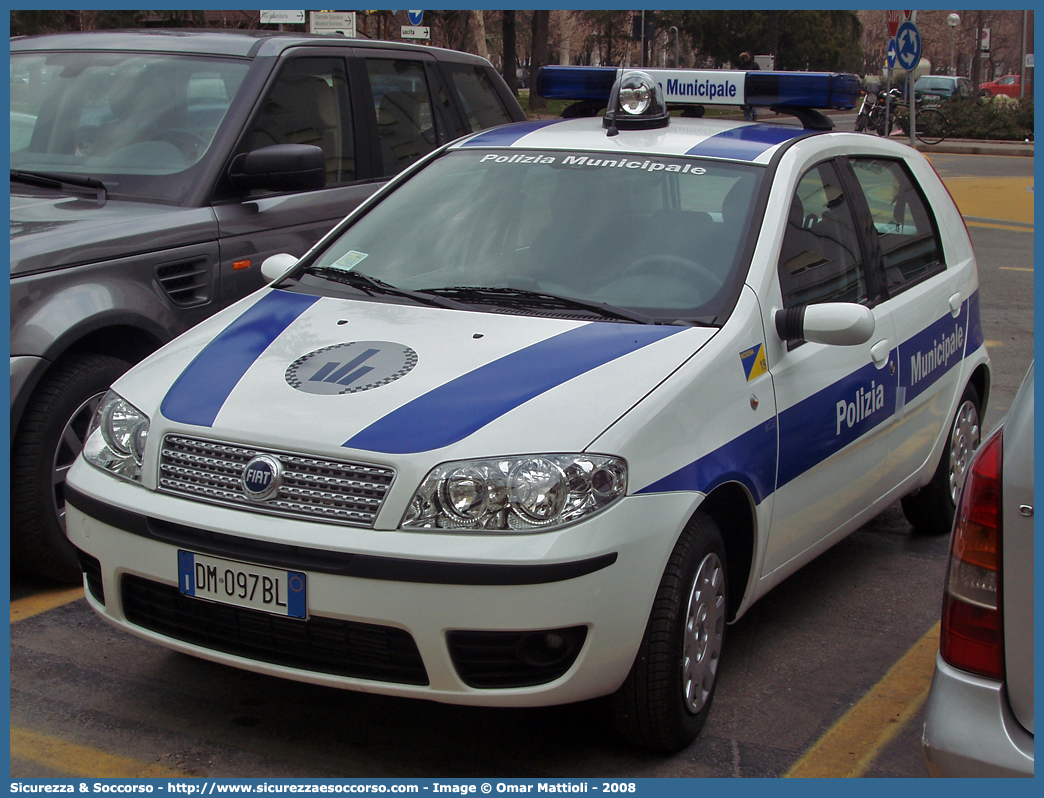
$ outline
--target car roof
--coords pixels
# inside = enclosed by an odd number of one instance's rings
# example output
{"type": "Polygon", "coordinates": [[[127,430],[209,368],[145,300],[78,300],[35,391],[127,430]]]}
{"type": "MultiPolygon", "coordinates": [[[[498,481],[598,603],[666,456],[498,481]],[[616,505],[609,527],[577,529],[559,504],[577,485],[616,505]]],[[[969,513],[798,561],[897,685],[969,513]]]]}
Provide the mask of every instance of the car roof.
{"type": "Polygon", "coordinates": [[[486,148],[506,148],[516,150],[558,150],[605,153],[610,159],[614,153],[643,156],[684,156],[719,159],[745,163],[768,164],[776,152],[790,141],[819,133],[793,124],[763,124],[724,119],[703,119],[672,117],[669,125],[663,128],[648,130],[620,130],[618,135],[608,136],[600,118],[542,120],[525,122],[502,126],[478,133],[451,145],[451,149],[486,148]]]}
{"type": "Polygon", "coordinates": [[[339,36],[254,30],[186,29],[147,29],[67,32],[11,38],[10,52],[112,50],[163,53],[183,53],[250,58],[279,55],[290,48],[321,45],[327,47],[391,49],[430,54],[439,59],[487,66],[488,60],[472,54],[402,42],[349,38],[339,36]]]}

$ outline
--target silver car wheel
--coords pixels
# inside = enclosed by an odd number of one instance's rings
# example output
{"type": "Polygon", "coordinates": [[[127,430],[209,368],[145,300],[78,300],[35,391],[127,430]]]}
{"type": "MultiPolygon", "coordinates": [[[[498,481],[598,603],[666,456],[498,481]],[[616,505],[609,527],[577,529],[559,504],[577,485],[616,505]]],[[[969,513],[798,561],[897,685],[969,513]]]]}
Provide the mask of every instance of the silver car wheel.
{"type": "Polygon", "coordinates": [[[980,430],[978,412],[975,405],[970,401],[965,401],[958,410],[951,437],[949,455],[949,487],[951,500],[956,505],[969,461],[980,443],[980,430]]]}
{"type": "Polygon", "coordinates": [[[99,392],[90,397],[78,407],[65,425],[55,451],[52,472],[52,496],[56,515],[61,528],[65,530],[65,505],[64,488],[67,474],[73,463],[82,450],[86,440],[91,420],[105,393],[99,392]]]}
{"type": "Polygon", "coordinates": [[[698,568],[689,596],[684,634],[682,663],[682,683],[686,708],[693,714],[700,712],[711,694],[714,684],[721,654],[725,621],[724,571],[720,559],[712,552],[705,557],[698,568]]]}

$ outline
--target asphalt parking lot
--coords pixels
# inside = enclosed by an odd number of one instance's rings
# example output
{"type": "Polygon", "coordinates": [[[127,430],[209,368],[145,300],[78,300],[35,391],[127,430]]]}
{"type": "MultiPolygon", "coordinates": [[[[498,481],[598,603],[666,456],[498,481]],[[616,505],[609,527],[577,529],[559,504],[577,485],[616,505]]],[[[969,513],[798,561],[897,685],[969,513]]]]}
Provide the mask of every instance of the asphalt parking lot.
{"type": "MultiPolygon", "coordinates": [[[[896,505],[776,588],[730,629],[713,713],[697,742],[676,756],[664,757],[629,749],[615,737],[603,702],[542,709],[512,710],[458,707],[333,690],[256,675],[177,654],[116,632],[94,616],[79,593],[14,579],[11,588],[11,776],[292,777],[623,777],[926,776],[919,747],[922,706],[931,675],[948,540],[915,536],[896,505]]],[[[993,428],[1006,412],[1033,354],[1033,159],[933,153],[932,159],[966,218],[978,254],[983,323],[993,363],[993,391],[983,427],[993,428]]]]}

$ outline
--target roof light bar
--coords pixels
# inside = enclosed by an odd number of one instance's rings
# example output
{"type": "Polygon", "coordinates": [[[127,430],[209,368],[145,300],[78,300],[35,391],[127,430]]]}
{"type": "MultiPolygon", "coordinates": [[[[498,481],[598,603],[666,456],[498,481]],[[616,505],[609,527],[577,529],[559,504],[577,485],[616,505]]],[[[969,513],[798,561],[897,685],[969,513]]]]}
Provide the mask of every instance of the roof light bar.
{"type": "MultiPolygon", "coordinates": [[[[859,81],[855,75],[843,73],[805,72],[775,72],[720,70],[645,69],[660,85],[667,105],[687,104],[700,105],[748,105],[789,108],[852,109],[859,98],[859,81]]],[[[535,88],[539,95],[549,99],[594,100],[608,100],[613,84],[626,70],[613,67],[583,67],[550,66],[539,69],[535,88]]]]}

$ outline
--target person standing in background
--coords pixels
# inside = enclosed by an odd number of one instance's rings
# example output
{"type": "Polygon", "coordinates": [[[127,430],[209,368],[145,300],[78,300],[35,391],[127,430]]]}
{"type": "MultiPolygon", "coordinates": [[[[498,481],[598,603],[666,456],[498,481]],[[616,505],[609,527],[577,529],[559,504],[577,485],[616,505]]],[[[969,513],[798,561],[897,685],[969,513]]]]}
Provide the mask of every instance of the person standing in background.
{"type": "MultiPolygon", "coordinates": [[[[745,71],[760,70],[759,64],[755,61],[750,52],[744,51],[739,55],[739,69],[745,71]]],[[[745,120],[752,121],[757,121],[757,109],[749,105],[743,105],[742,108],[745,120]]]]}

